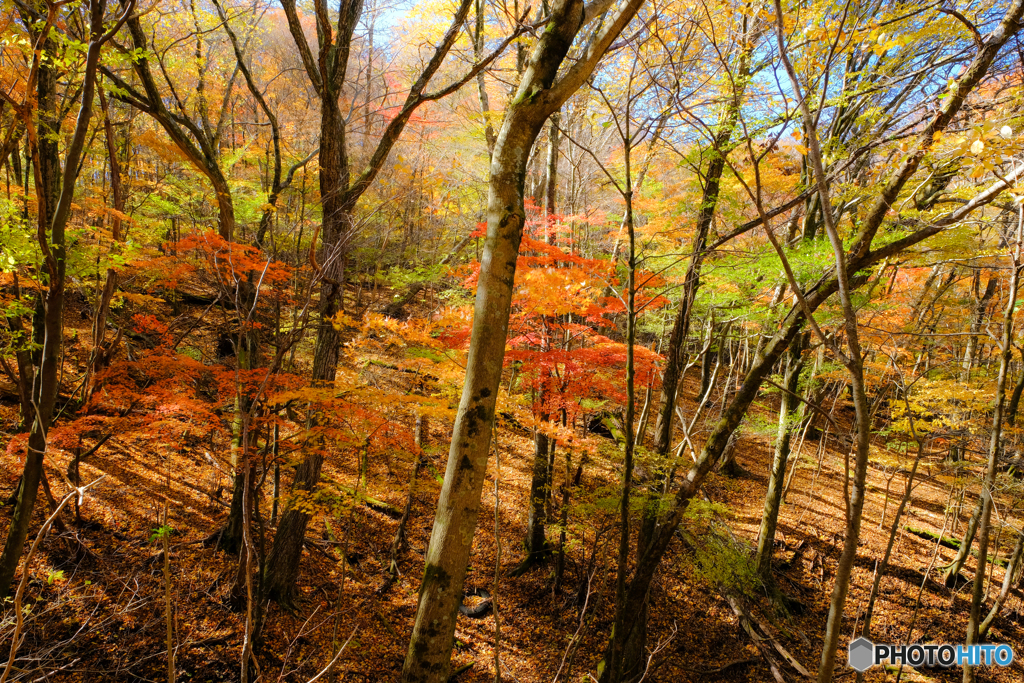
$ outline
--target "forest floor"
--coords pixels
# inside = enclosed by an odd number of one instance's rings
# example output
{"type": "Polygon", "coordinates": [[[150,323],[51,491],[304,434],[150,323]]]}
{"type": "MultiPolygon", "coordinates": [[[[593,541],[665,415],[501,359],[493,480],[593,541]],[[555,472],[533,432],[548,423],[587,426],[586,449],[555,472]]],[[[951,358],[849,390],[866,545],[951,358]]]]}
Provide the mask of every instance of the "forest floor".
{"type": "MultiPolygon", "coordinates": [[[[32,560],[25,601],[31,606],[19,665],[37,672],[24,680],[75,681],[166,681],[166,658],[163,557],[153,535],[169,505],[176,661],[179,681],[237,681],[242,639],[241,616],[228,605],[237,559],[201,543],[226,517],[231,484],[227,473],[212,466],[200,447],[161,455],[128,437],[115,436],[81,466],[83,482],[107,475],[86,497],[79,514],[66,512],[67,532],[51,531],[32,560]]],[[[470,663],[458,681],[493,681],[496,646],[504,682],[589,681],[605,644],[612,615],[614,541],[598,496],[572,513],[564,591],[552,594],[552,562],[514,579],[508,573],[522,561],[533,442],[528,431],[500,429],[496,448],[500,455],[499,510],[494,514],[498,458],[491,457],[467,584],[488,589],[499,598],[500,640],[493,612],[478,620],[459,615],[453,670],[470,663]],[[581,623],[577,595],[586,596],[587,618],[581,623]],[[499,537],[502,555],[495,585],[499,537]]],[[[415,494],[408,550],[400,559],[401,577],[389,591],[379,596],[397,523],[393,515],[363,505],[335,520],[319,519],[308,530],[295,613],[271,606],[256,650],[263,681],[308,681],[330,660],[335,643],[349,641],[330,681],[398,681],[415,613],[419,579],[446,457],[448,426],[434,421],[426,450],[429,461],[415,494]]],[[[799,608],[790,616],[772,610],[758,587],[747,600],[802,665],[816,671],[835,566],[844,539],[844,450],[829,436],[827,447],[808,437],[779,522],[777,586],[799,608]]],[[[646,681],[771,681],[770,670],[721,593],[678,541],[667,555],[651,592],[649,646],[657,648],[646,681]]],[[[893,455],[881,449],[873,457],[860,548],[847,604],[836,680],[854,680],[845,663],[848,636],[860,622],[877,557],[881,558],[905,479],[893,455]]],[[[734,478],[716,474],[704,492],[726,508],[720,515],[740,543],[755,544],[772,453],[770,434],[750,431],[739,440],[737,461],[746,472],[734,478]]],[[[934,563],[935,542],[901,532],[881,589],[872,629],[876,642],[905,642],[925,569],[934,563]]],[[[945,588],[934,567],[925,585],[911,641],[962,643],[971,587],[945,588]]],[[[925,457],[905,524],[940,532],[954,479],[938,457],[925,457]]],[[[1008,669],[980,669],[979,680],[1006,682],[1024,679],[1024,603],[1016,590],[993,627],[989,642],[1009,642],[1022,657],[1008,669]]],[[[405,504],[410,463],[373,463],[367,494],[400,509],[405,504]]],[[[611,460],[598,458],[588,467],[580,490],[613,492],[618,474],[611,460]]],[[[357,478],[356,463],[334,459],[325,465],[325,480],[352,487],[357,478]]],[[[905,670],[902,681],[960,681],[960,669],[905,670]]],[[[14,490],[21,462],[6,452],[0,462],[0,492],[14,490]]],[[[969,493],[958,514],[945,520],[945,536],[959,536],[975,500],[969,493]]],[[[6,441],[16,422],[16,407],[0,403],[0,440],[6,441]]],[[[0,657],[6,660],[13,616],[7,607],[0,633],[0,657]]],[[[767,397],[754,408],[766,424],[774,423],[774,401],[767,397]]],[[[70,454],[53,448],[48,467],[65,469],[70,454]]],[[[57,500],[69,489],[52,473],[49,481],[57,500]]],[[[933,567],[949,563],[954,552],[940,546],[933,567]]],[[[868,681],[895,680],[895,675],[873,668],[868,681]]],[[[0,510],[0,533],[6,534],[11,505],[0,510]]],[[[1003,570],[994,568],[990,595],[998,591],[1003,570]]],[[[1003,533],[998,554],[1005,557],[1011,540],[1003,533]]],[[[787,680],[801,680],[789,666],[782,669],[787,680]]],[[[39,504],[33,528],[38,529],[45,505],[39,504]]],[[[973,577],[974,557],[963,574],[973,577]]],[[[687,398],[697,389],[687,382],[687,398]]]]}

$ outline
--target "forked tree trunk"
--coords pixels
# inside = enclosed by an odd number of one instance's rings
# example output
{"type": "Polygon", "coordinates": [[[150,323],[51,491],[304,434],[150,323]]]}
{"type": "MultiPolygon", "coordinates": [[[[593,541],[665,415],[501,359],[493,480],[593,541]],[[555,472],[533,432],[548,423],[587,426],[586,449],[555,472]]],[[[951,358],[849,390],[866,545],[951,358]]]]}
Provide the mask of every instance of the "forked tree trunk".
{"type": "MultiPolygon", "coordinates": [[[[320,126],[319,177],[322,211],[322,241],[318,264],[312,244],[310,260],[321,279],[320,303],[312,373],[313,385],[330,386],[335,380],[339,351],[340,335],[333,325],[335,315],[344,309],[344,289],[346,261],[354,234],[352,214],[361,196],[373,182],[415,110],[425,102],[439,99],[451,91],[444,89],[429,94],[424,92],[455,42],[468,15],[473,0],[461,0],[448,30],[414,83],[399,113],[391,119],[365,167],[355,178],[351,178],[347,142],[347,124],[339,102],[346,75],[353,36],[363,10],[363,0],[342,0],[333,11],[324,0],[313,1],[317,19],[334,13],[337,25],[318,32],[318,55],[314,55],[308,42],[294,0],[282,0],[281,5],[307,75],[320,100],[321,116],[320,126]]],[[[278,599],[288,599],[294,587],[308,517],[294,507],[285,511],[274,539],[274,548],[267,559],[267,577],[275,577],[268,587],[278,599]],[[301,534],[297,541],[286,534],[301,534]]],[[[294,485],[299,490],[312,491],[319,482],[322,459],[320,452],[310,452],[300,467],[294,485]]]]}
{"type": "MultiPolygon", "coordinates": [[[[628,0],[615,16],[607,19],[577,61],[556,81],[559,69],[578,33],[591,17],[580,0],[561,0],[551,4],[547,24],[539,36],[517,93],[508,105],[492,156],[487,215],[487,233],[481,262],[464,387],[454,426],[451,447],[425,564],[416,619],[401,679],[405,683],[441,683],[447,680],[457,612],[476,526],[491,437],[492,421],[500,382],[518,252],[525,220],[524,187],[530,151],[544,123],[592,73],[602,55],[639,9],[640,0],[628,0]]],[[[611,4],[607,1],[597,8],[602,12],[611,4]]]]}
{"type": "MultiPolygon", "coordinates": [[[[345,145],[345,130],[337,101],[325,104],[321,116],[320,185],[323,208],[323,245],[320,251],[319,262],[324,278],[321,288],[319,317],[312,372],[314,386],[329,386],[333,384],[336,374],[340,336],[333,324],[333,317],[342,307],[344,268],[344,254],[346,250],[352,206],[342,205],[342,193],[348,182],[348,160],[345,145]]],[[[291,604],[299,571],[305,531],[310,518],[300,507],[287,503],[274,536],[272,548],[266,559],[265,580],[268,597],[284,604],[291,604]]],[[[322,443],[311,444],[296,472],[292,491],[311,493],[319,483],[323,462],[322,443]]]]}
{"type": "MultiPolygon", "coordinates": [[[[704,178],[704,186],[690,258],[684,280],[683,291],[665,352],[665,363],[653,438],[655,454],[661,459],[667,458],[670,451],[673,429],[673,418],[683,371],[686,366],[685,346],[689,335],[694,306],[700,286],[702,266],[707,254],[707,241],[717,207],[724,170],[732,139],[739,122],[739,112],[750,71],[750,50],[744,50],[739,57],[734,92],[720,119],[716,134],[711,144],[711,157],[704,178]]],[[[647,606],[645,597],[643,605],[636,608],[634,623],[629,642],[623,644],[623,670],[637,671],[646,648],[646,634],[647,606]]],[[[638,541],[638,556],[643,554],[653,535],[661,493],[654,493],[645,508],[638,541]]],[[[702,363],[702,395],[707,388],[704,384],[711,376],[702,363]]],[[[708,348],[704,358],[704,364],[711,362],[712,351],[708,348]]],[[[611,680],[609,671],[602,675],[602,681],[611,680]]],[[[615,643],[610,639],[606,660],[615,643]]],[[[708,336],[714,336],[713,323],[708,336]]],[[[656,484],[655,489],[659,492],[662,487],[656,484]]],[[[667,117],[658,122],[663,125],[667,117]]]]}

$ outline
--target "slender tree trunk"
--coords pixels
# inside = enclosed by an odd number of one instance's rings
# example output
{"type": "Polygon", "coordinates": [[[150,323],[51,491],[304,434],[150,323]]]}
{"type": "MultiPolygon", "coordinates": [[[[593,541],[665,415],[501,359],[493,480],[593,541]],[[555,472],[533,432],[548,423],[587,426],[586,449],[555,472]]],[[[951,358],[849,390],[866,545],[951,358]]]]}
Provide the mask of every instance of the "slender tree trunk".
{"type": "MultiPolygon", "coordinates": [[[[995,402],[986,469],[981,492],[982,507],[978,528],[978,564],[974,579],[971,606],[966,638],[967,645],[975,644],[980,640],[981,611],[983,599],[992,508],[998,458],[1002,448],[1002,431],[1006,398],[1006,385],[1013,347],[1013,322],[1019,286],[1019,279],[1022,266],[1021,255],[1024,239],[1024,205],[1019,210],[1016,243],[1012,257],[1012,268],[1008,291],[1008,300],[1003,319],[1003,327],[1000,343],[1000,363],[995,393],[995,402]]],[[[966,665],[963,671],[963,683],[972,683],[976,677],[974,666],[966,665]]]]}
{"type": "Polygon", "coordinates": [[[792,434],[798,426],[794,419],[799,401],[796,396],[801,372],[803,367],[802,351],[807,339],[806,333],[797,337],[790,346],[783,385],[786,390],[782,392],[775,452],[766,495],[755,560],[756,569],[761,576],[766,579],[770,576],[772,555],[776,529],[781,504],[786,468],[790,452],[792,434]]]}
{"type": "Polygon", "coordinates": [[[407,548],[407,532],[408,522],[410,518],[416,490],[416,484],[420,470],[426,465],[426,457],[422,451],[426,418],[422,415],[417,415],[414,434],[415,444],[420,451],[417,457],[410,474],[406,504],[392,543],[390,559],[388,572],[389,576],[384,586],[377,592],[382,593],[399,578],[398,556],[407,548]]]}
{"type": "Polygon", "coordinates": [[[509,104],[492,156],[487,215],[487,235],[481,260],[470,345],[462,396],[453,428],[451,448],[425,564],[416,619],[401,679],[403,683],[441,683],[447,679],[457,612],[478,515],[491,437],[491,428],[501,376],[518,251],[525,222],[524,193],[529,153],[545,121],[591,74],[601,56],[639,9],[640,0],[629,0],[611,17],[606,19],[578,61],[555,80],[574,39],[589,18],[581,0],[559,0],[552,4],[546,28],[538,33],[538,40],[517,92],[509,104]]]}
{"type": "MultiPolygon", "coordinates": [[[[35,408],[22,477],[17,491],[15,507],[0,562],[0,601],[6,598],[21,557],[41,478],[49,430],[59,388],[65,280],[65,232],[92,113],[97,67],[103,40],[104,1],[92,0],[90,4],[90,39],[88,44],[79,112],[72,138],[66,149],[64,169],[61,169],[58,145],[60,140],[60,117],[57,104],[57,73],[48,60],[40,60],[36,77],[36,121],[26,121],[26,126],[36,125],[35,132],[29,129],[30,145],[35,160],[38,215],[38,240],[44,257],[39,278],[48,284],[37,326],[43,334],[37,369],[33,378],[32,395],[35,408]]],[[[55,48],[52,38],[45,36],[41,42],[42,52],[49,53],[55,48]]],[[[47,21],[44,30],[51,29],[47,21]]]]}
{"type": "MultiPolygon", "coordinates": [[[[870,638],[870,627],[880,583],[886,572],[900,527],[903,514],[910,500],[917,471],[924,452],[924,444],[919,441],[917,453],[906,482],[904,493],[892,522],[885,552],[881,561],[876,567],[875,573],[867,601],[861,635],[866,638],[870,638]]],[[[858,672],[855,680],[859,683],[863,680],[863,672],[858,672]]]]}
{"type": "MultiPolygon", "coordinates": [[[[115,348],[105,348],[106,322],[110,305],[117,286],[117,273],[112,267],[106,270],[106,278],[97,303],[93,324],[92,337],[93,346],[87,366],[84,395],[84,401],[87,402],[95,389],[95,375],[107,366],[115,348]]],[[[102,89],[98,93],[104,117],[104,129],[109,167],[111,176],[111,193],[115,212],[111,221],[111,235],[114,247],[121,241],[121,216],[125,207],[125,201],[121,179],[121,165],[117,154],[116,141],[107,102],[102,89]]]]}
{"type": "MultiPolygon", "coordinates": [[[[217,536],[217,544],[220,549],[233,553],[241,552],[245,531],[243,523],[246,513],[244,506],[245,496],[245,482],[248,478],[246,468],[252,466],[240,457],[245,451],[244,434],[245,420],[252,406],[251,396],[240,387],[236,387],[235,410],[232,426],[231,461],[233,473],[232,500],[227,523],[217,536]]],[[[252,331],[239,333],[234,340],[237,366],[240,370],[247,371],[255,368],[256,360],[257,341],[252,331]]],[[[242,293],[239,297],[246,308],[251,306],[251,298],[242,293]]],[[[245,284],[244,280],[239,283],[240,289],[245,284]]],[[[240,553],[240,558],[244,560],[244,553],[240,553]]]]}
{"type": "Polygon", "coordinates": [[[574,477],[571,472],[572,458],[570,451],[566,448],[565,455],[565,480],[561,491],[562,495],[560,514],[559,543],[555,567],[553,589],[555,595],[559,594],[563,581],[565,562],[565,549],[569,516],[569,503],[572,489],[578,487],[581,480],[583,468],[582,464],[578,465],[574,477]]]}
{"type": "Polygon", "coordinates": [[[983,495],[979,495],[978,500],[971,514],[960,545],[952,562],[946,569],[943,575],[945,585],[950,588],[955,585],[972,547],[983,510],[983,495]]]}
{"type": "Polygon", "coordinates": [[[1010,592],[1019,567],[1024,547],[1024,534],[1018,534],[1016,544],[1005,569],[1004,579],[999,593],[989,613],[979,628],[979,640],[985,638],[991,626],[1004,604],[1010,592]]]}
{"type": "Polygon", "coordinates": [[[1022,393],[1024,393],[1024,351],[1022,351],[1022,367],[1007,407],[1006,412],[1006,422],[1010,427],[1014,426],[1022,393]]]}
{"type": "MultiPolygon", "coordinates": [[[[527,527],[525,542],[528,557],[524,562],[524,566],[537,562],[548,549],[545,526],[546,516],[546,505],[551,477],[549,465],[549,437],[538,429],[534,439],[534,453],[527,527]]],[[[539,416],[541,422],[546,423],[550,417],[546,413],[539,416]]]]}
{"type": "MultiPolygon", "coordinates": [[[[852,298],[850,274],[856,271],[849,268],[849,258],[836,227],[815,119],[802,92],[802,87],[786,51],[783,12],[780,0],[775,0],[776,37],[780,56],[799,104],[808,145],[807,157],[813,171],[813,178],[820,201],[823,223],[833,253],[837,287],[842,309],[848,356],[842,359],[850,378],[855,417],[854,472],[851,495],[847,502],[846,532],[843,547],[836,570],[818,675],[819,683],[831,681],[850,578],[856,556],[865,497],[870,440],[870,408],[864,376],[863,356],[859,340],[858,321],[852,298]]],[[[795,295],[798,283],[791,282],[795,295]]],[[[838,348],[833,348],[835,355],[840,355],[838,348]]]]}
{"type": "Polygon", "coordinates": [[[971,371],[975,365],[978,347],[978,338],[989,303],[995,293],[998,280],[996,276],[989,277],[984,293],[979,295],[980,276],[980,270],[975,272],[973,282],[974,304],[971,314],[970,331],[963,359],[963,381],[969,381],[971,371]]]}
{"type": "MultiPolygon", "coordinates": [[[[485,139],[489,155],[493,153],[496,136],[491,119],[492,113],[490,108],[489,99],[486,87],[485,75],[482,70],[476,77],[478,94],[484,126],[485,139]]],[[[484,10],[485,4],[484,0],[475,0],[474,4],[475,10],[475,29],[473,42],[475,57],[478,62],[483,59],[485,39],[484,28],[485,24],[484,10]]]]}
{"type": "MultiPolygon", "coordinates": [[[[607,680],[618,681],[635,674],[643,661],[645,645],[644,638],[624,639],[615,636],[626,629],[626,620],[638,616],[627,614],[627,577],[630,555],[630,504],[634,464],[635,367],[634,362],[636,323],[635,292],[636,252],[632,197],[632,186],[630,164],[630,147],[628,142],[625,146],[625,221],[628,242],[627,283],[627,323],[626,404],[624,424],[624,455],[622,485],[620,501],[620,538],[616,576],[616,610],[613,624],[610,650],[606,658],[607,680]]],[[[646,630],[646,623],[641,627],[646,630]]]]}
{"type": "Polygon", "coordinates": [[[273,526],[277,524],[280,495],[280,426],[275,422],[273,429],[273,447],[272,454],[274,463],[273,468],[272,513],[271,514],[270,525],[273,526]]]}
{"type": "MultiPolygon", "coordinates": [[[[655,455],[666,458],[671,449],[672,425],[679,386],[686,363],[685,347],[690,328],[693,309],[700,286],[702,265],[707,255],[707,239],[717,207],[722,178],[731,141],[739,121],[739,112],[750,71],[750,52],[748,48],[740,53],[734,92],[731,100],[721,115],[717,132],[711,144],[711,157],[704,179],[704,186],[690,259],[684,279],[683,291],[665,352],[665,363],[653,438],[655,455]]],[[[636,626],[630,630],[631,641],[617,646],[615,636],[609,640],[609,652],[617,647],[621,648],[628,658],[623,669],[631,672],[641,664],[637,656],[646,651],[646,626],[647,608],[646,599],[642,606],[633,606],[636,626]]],[[[648,535],[653,532],[656,512],[660,507],[655,500],[647,505],[638,543],[638,554],[642,552],[650,540],[648,535]]],[[[618,681],[603,676],[601,681],[618,681]]],[[[748,26],[744,19],[744,32],[748,26]]]]}
{"type": "Polygon", "coordinates": [[[557,197],[559,156],[560,134],[559,128],[560,120],[560,112],[557,111],[550,116],[548,139],[548,146],[546,166],[545,201],[545,219],[546,241],[550,244],[555,244],[556,240],[553,217],[556,213],[557,197]]]}

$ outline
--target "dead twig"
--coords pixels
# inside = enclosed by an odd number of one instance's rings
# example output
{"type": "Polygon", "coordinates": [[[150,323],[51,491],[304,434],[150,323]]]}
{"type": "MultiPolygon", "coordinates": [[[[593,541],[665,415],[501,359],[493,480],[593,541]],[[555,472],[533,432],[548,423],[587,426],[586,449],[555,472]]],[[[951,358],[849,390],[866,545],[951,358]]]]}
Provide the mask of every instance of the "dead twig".
{"type": "Polygon", "coordinates": [[[10,654],[2,675],[0,679],[0,683],[6,683],[13,669],[18,650],[22,641],[22,630],[24,623],[24,614],[22,605],[25,591],[28,581],[30,563],[34,554],[42,539],[61,511],[73,499],[78,497],[80,504],[86,490],[103,480],[108,475],[104,474],[89,484],[74,489],[65,496],[50,516],[41,527],[24,560],[22,575],[14,601],[14,610],[16,618],[16,624],[12,639],[10,654]]]}

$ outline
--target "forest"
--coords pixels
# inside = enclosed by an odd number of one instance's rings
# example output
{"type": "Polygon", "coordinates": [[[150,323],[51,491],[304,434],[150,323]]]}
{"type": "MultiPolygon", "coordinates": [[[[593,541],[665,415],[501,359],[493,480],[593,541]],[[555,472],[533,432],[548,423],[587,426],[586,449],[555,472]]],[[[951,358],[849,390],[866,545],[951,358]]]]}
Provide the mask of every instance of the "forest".
{"type": "Polygon", "coordinates": [[[0,0],[0,681],[526,683],[1024,681],[1024,429],[1015,426],[1024,388],[1024,186],[1024,0],[433,0],[0,0]],[[885,651],[944,646],[1016,649],[1022,661],[963,659],[950,666],[885,651]]]}

